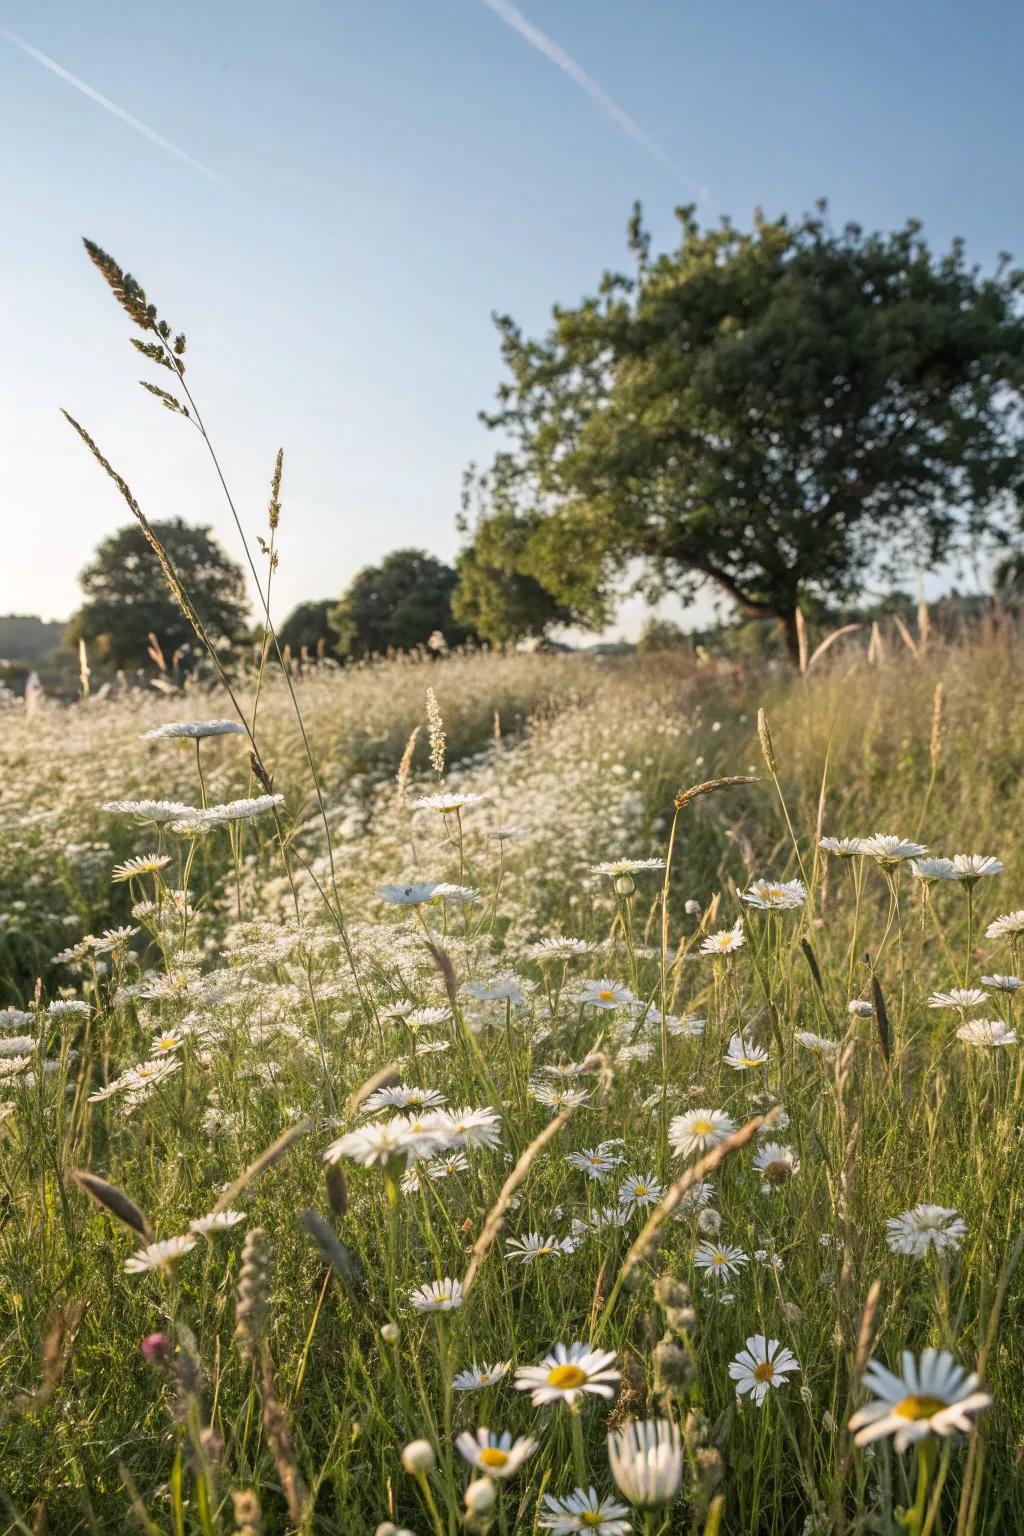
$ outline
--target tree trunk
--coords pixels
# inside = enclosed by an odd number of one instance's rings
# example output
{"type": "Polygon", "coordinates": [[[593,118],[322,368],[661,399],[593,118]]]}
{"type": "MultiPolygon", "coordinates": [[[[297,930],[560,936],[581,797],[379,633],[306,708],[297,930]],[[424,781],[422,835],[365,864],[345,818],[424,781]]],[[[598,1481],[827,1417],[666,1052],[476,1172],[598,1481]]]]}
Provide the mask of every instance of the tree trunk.
{"type": "Polygon", "coordinates": [[[778,616],[782,624],[787,657],[798,670],[800,666],[800,647],[796,604],[793,607],[780,611],[778,616]]]}

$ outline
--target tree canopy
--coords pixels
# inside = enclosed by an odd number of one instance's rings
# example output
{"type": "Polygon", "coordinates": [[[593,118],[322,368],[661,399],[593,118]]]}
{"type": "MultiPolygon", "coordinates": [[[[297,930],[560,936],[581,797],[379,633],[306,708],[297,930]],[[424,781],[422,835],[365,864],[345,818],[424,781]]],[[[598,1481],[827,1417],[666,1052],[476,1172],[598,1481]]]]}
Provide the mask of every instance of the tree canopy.
{"type": "Polygon", "coordinates": [[[277,629],[278,641],[282,649],[287,645],[295,655],[300,655],[304,648],[312,655],[316,655],[320,647],[329,654],[335,649],[338,637],[330,622],[330,614],[337,604],[334,599],[301,601],[277,629]]]}
{"type": "Polygon", "coordinates": [[[391,552],[378,566],[366,567],[357,574],[345,595],[329,614],[329,622],[338,635],[338,653],[355,658],[389,650],[408,650],[427,643],[435,632],[440,632],[450,647],[468,639],[469,629],[452,615],[452,596],[458,577],[453,569],[422,550],[402,549],[391,552]]]}
{"type": "MultiPolygon", "coordinates": [[[[179,649],[198,645],[194,631],[169,591],[156,558],[139,524],[132,522],[102,541],[79,579],[86,600],[70,621],[65,637],[73,645],[83,638],[99,659],[119,668],[143,667],[149,659],[148,634],[153,633],[167,659],[179,649]]],[[[213,641],[233,642],[243,637],[248,605],[243,574],[211,535],[208,527],[189,525],[179,518],[151,525],[213,641]]]]}
{"type": "Polygon", "coordinates": [[[532,526],[527,520],[499,512],[479,519],[473,538],[457,559],[458,582],[452,601],[454,616],[484,639],[500,644],[528,637],[540,638],[556,626],[586,621],[586,615],[578,615],[569,604],[559,601],[530,568],[532,526]]]}
{"type": "Polygon", "coordinates": [[[960,241],[934,257],[914,221],[890,235],[829,227],[823,206],[797,223],[758,218],[752,233],[741,233],[727,221],[704,232],[689,207],[678,210],[680,246],[654,260],[637,209],[630,229],[636,275],[605,274],[597,294],[574,308],[556,308],[548,334],[531,341],[508,316],[496,319],[509,377],[485,421],[508,442],[476,484],[495,518],[524,530],[518,568],[539,578],[555,599],[600,623],[627,570],[650,598],[672,589],[687,597],[709,579],[748,614],[782,620],[791,652],[797,648],[795,613],[801,596],[845,600],[871,578],[937,564],[962,541],[1005,536],[1018,515],[1024,472],[1021,426],[1024,332],[1018,307],[1024,276],[1002,259],[989,277],[967,265],[960,241]]]}

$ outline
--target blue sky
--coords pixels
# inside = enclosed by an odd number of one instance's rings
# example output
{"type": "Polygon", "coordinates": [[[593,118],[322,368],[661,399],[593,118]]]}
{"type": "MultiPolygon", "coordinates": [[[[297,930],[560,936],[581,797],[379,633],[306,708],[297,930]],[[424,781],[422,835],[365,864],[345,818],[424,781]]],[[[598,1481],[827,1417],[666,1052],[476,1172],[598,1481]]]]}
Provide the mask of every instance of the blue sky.
{"type": "MultiPolygon", "coordinates": [[[[913,213],[936,244],[962,233],[972,257],[987,267],[1003,248],[1024,259],[1023,98],[1024,10],[1003,0],[781,0],[775,5],[704,0],[521,0],[518,9],[594,84],[589,92],[498,12],[504,0],[222,0],[165,7],[90,0],[0,0],[0,27],[42,52],[219,178],[168,152],[0,35],[0,135],[8,147],[2,180],[5,221],[0,430],[5,506],[0,608],[64,618],[77,603],[76,575],[100,538],[125,520],[114,494],[57,414],[64,404],[85,423],[130,482],[147,513],[212,523],[232,553],[238,548],[195,435],[142,392],[128,328],[78,246],[88,233],[144,282],[170,322],[188,331],[190,375],[250,531],[261,529],[276,446],[287,451],[279,594],[282,615],[299,598],[338,595],[359,567],[406,543],[452,558],[462,470],[491,446],[476,418],[501,377],[492,310],[541,329],[553,301],[573,302],[626,257],[623,232],[633,198],[642,198],[656,245],[673,239],[672,207],[702,192],[701,215],[800,212],[825,193],[837,218],[893,228],[913,213]]],[[[635,604],[621,616],[627,633],[639,622],[635,604]]]]}

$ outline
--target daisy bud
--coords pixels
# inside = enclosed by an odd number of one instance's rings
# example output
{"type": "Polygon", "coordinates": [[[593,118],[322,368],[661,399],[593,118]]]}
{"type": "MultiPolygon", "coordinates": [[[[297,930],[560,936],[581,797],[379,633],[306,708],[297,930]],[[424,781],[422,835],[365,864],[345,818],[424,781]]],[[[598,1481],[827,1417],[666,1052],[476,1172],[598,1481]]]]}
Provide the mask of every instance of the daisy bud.
{"type": "Polygon", "coordinates": [[[435,1452],[430,1442],[423,1440],[416,1440],[407,1444],[401,1454],[401,1460],[404,1470],[411,1475],[420,1476],[432,1470],[436,1464],[435,1452]]]}
{"type": "Polygon", "coordinates": [[[622,897],[630,897],[635,893],[636,887],[635,882],[629,874],[621,874],[615,878],[613,884],[616,895],[622,897]]]}
{"type": "Polygon", "coordinates": [[[400,1330],[397,1324],[391,1323],[385,1323],[380,1330],[381,1339],[387,1344],[392,1345],[398,1342],[400,1335],[400,1330]]]}
{"type": "Polygon", "coordinates": [[[655,1298],[663,1308],[681,1308],[689,1305],[691,1298],[689,1287],[666,1271],[657,1277],[654,1288],[655,1298]]]}
{"type": "Polygon", "coordinates": [[[702,909],[700,904],[697,900],[690,898],[685,902],[684,907],[686,914],[691,916],[700,915],[702,909]]]}
{"type": "Polygon", "coordinates": [[[721,1228],[721,1215],[712,1208],[707,1208],[699,1212],[697,1220],[697,1227],[701,1234],[707,1236],[713,1236],[718,1234],[721,1228]]]}
{"type": "Polygon", "coordinates": [[[489,1478],[484,1477],[472,1481],[465,1490],[465,1502],[468,1513],[475,1515],[486,1514],[493,1508],[496,1501],[496,1489],[489,1478]]]}
{"type": "Polygon", "coordinates": [[[377,1526],[375,1531],[374,1536],[398,1536],[398,1529],[392,1521],[384,1521],[377,1526]]]}
{"type": "Polygon", "coordinates": [[[697,1313],[692,1306],[677,1308],[667,1308],[665,1314],[668,1327],[677,1335],[689,1335],[695,1327],[697,1322],[697,1313]]]}

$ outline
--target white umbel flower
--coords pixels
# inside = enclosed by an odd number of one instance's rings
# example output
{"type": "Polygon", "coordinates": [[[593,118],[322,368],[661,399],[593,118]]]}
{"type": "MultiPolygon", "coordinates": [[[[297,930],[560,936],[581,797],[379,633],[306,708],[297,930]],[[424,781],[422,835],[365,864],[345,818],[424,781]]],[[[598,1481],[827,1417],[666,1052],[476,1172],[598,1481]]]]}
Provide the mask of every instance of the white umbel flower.
{"type": "Polygon", "coordinates": [[[623,1428],[608,1435],[607,1445],[610,1467],[617,1486],[631,1504],[646,1509],[669,1505],[677,1496],[682,1482],[683,1456],[680,1430],[673,1421],[659,1420],[629,1421],[623,1428]]]}
{"type": "Polygon", "coordinates": [[[756,1406],[761,1408],[769,1391],[783,1385],[788,1374],[799,1372],[800,1368],[795,1356],[777,1340],[759,1334],[746,1339],[746,1348],[738,1353],[729,1366],[729,1374],[735,1383],[737,1395],[750,1394],[756,1406]]]}
{"type": "Polygon", "coordinates": [[[895,1374],[872,1358],[863,1376],[864,1384],[876,1397],[848,1421],[856,1443],[862,1445],[892,1435],[897,1452],[901,1452],[930,1435],[946,1437],[956,1432],[968,1433],[972,1427],[972,1416],[990,1406],[992,1398],[982,1389],[976,1373],[965,1371],[948,1352],[927,1348],[918,1361],[910,1351],[903,1351],[900,1376],[895,1374]]]}
{"type": "Polygon", "coordinates": [[[915,1257],[924,1257],[932,1248],[938,1253],[958,1251],[968,1228],[955,1209],[923,1203],[887,1221],[886,1242],[893,1252],[915,1257]]]}
{"type": "Polygon", "coordinates": [[[514,1384],[517,1390],[529,1390],[534,1406],[563,1402],[571,1407],[583,1394],[594,1394],[610,1400],[614,1395],[614,1385],[620,1378],[620,1372],[614,1368],[615,1354],[611,1352],[592,1350],[587,1342],[576,1342],[568,1347],[559,1343],[537,1366],[519,1367],[514,1384]]]}
{"type": "Polygon", "coordinates": [[[194,720],[166,723],[152,728],[141,734],[140,740],[163,740],[184,738],[198,740],[210,737],[238,734],[245,734],[245,727],[236,721],[221,719],[204,721],[194,720]]]}

